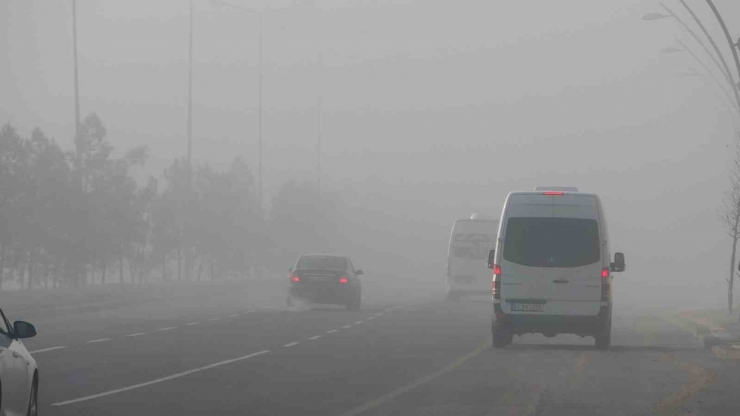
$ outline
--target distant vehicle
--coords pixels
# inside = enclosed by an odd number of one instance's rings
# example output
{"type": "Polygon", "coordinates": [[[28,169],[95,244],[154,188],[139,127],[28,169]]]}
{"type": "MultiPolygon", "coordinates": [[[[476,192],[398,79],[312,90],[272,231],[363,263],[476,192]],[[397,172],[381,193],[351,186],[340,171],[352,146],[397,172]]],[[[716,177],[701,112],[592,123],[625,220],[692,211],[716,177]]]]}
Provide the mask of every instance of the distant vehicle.
{"type": "Polygon", "coordinates": [[[16,321],[12,327],[4,314],[0,309],[0,415],[23,415],[36,416],[38,412],[38,390],[39,380],[37,364],[23,344],[22,339],[30,338],[36,335],[36,328],[29,323],[22,321],[16,321]]]}
{"type": "Polygon", "coordinates": [[[358,311],[361,307],[361,283],[359,276],[363,275],[363,270],[356,270],[350,258],[345,256],[313,254],[300,255],[294,267],[290,269],[290,286],[286,305],[291,308],[297,299],[311,303],[324,304],[343,305],[349,310],[358,311]]]}
{"type": "Polygon", "coordinates": [[[514,192],[507,195],[495,250],[489,253],[488,266],[493,269],[493,314],[491,327],[494,347],[502,347],[511,343],[514,335],[537,333],[550,337],[560,334],[572,334],[594,337],[597,349],[608,349],[611,343],[612,307],[612,273],[625,271],[624,254],[616,253],[612,263],[609,247],[609,234],[602,204],[598,195],[557,191],[538,192],[514,192]]]}
{"type": "Polygon", "coordinates": [[[476,213],[469,218],[456,220],[453,225],[448,246],[446,279],[447,283],[447,299],[453,301],[458,300],[462,295],[481,294],[490,294],[492,276],[491,271],[486,268],[486,261],[489,251],[495,247],[499,220],[476,213]]]}

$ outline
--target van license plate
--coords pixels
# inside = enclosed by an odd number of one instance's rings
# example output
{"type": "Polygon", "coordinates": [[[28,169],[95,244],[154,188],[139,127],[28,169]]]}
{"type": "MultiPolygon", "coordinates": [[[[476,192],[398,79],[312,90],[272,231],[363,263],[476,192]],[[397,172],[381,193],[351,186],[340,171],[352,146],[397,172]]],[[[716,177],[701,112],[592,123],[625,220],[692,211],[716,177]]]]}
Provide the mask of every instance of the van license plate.
{"type": "Polygon", "coordinates": [[[544,312],[544,304],[538,304],[518,303],[511,303],[511,311],[534,312],[544,312]]]}

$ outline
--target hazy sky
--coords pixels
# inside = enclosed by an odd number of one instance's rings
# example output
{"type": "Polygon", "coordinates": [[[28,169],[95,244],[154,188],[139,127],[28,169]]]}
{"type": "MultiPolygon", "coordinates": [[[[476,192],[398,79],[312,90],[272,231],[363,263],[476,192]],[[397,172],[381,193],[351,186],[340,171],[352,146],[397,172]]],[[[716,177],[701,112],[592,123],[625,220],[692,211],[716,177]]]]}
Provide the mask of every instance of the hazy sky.
{"type": "MultiPolygon", "coordinates": [[[[602,194],[609,215],[613,248],[627,252],[631,272],[618,277],[628,286],[693,288],[714,299],[721,296],[729,247],[717,220],[717,209],[727,182],[733,139],[732,118],[709,80],[699,77],[675,77],[676,73],[697,67],[686,54],[659,54],[677,36],[689,40],[674,21],[641,22],[640,14],[659,9],[658,2],[643,0],[384,0],[316,0],[309,5],[264,17],[264,95],[265,191],[268,199],[284,180],[315,177],[319,94],[323,101],[324,182],[333,190],[351,187],[356,200],[404,220],[421,239],[439,239],[444,247],[453,220],[477,210],[498,214],[507,192],[545,184],[570,185],[602,194]]],[[[119,150],[146,143],[153,152],[149,170],[155,174],[186,150],[188,2],[184,0],[78,0],[79,74],[82,113],[97,112],[107,125],[111,141],[119,150]]],[[[235,155],[243,155],[255,169],[257,162],[258,17],[195,0],[194,64],[194,159],[224,167],[235,155]]],[[[25,133],[37,125],[66,146],[71,146],[73,109],[70,0],[0,0],[0,23],[6,36],[0,47],[0,122],[10,121],[25,133]]],[[[716,0],[735,36],[740,35],[740,1],[716,0]]],[[[703,0],[691,3],[727,49],[703,0]]],[[[281,7],[291,2],[230,0],[257,10],[281,7]]],[[[679,2],[667,0],[666,4],[680,11],[679,2]]]]}

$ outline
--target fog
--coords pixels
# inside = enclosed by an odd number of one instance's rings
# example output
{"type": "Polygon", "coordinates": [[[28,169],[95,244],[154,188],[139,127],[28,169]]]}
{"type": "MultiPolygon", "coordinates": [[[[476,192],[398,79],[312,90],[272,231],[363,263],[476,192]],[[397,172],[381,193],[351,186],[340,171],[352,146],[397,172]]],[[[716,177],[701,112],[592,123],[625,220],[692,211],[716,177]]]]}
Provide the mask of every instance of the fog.
{"type": "MultiPolygon", "coordinates": [[[[718,220],[718,208],[727,185],[734,141],[732,114],[709,78],[674,76],[698,66],[685,54],[660,54],[660,50],[688,37],[671,19],[645,23],[639,16],[660,6],[656,2],[644,0],[482,1],[400,0],[354,1],[316,0],[306,6],[266,15],[263,22],[264,190],[267,207],[282,183],[291,180],[315,180],[317,163],[318,101],[321,96],[322,187],[350,209],[354,244],[346,249],[367,268],[389,273],[398,270],[398,282],[411,282],[422,291],[443,291],[445,258],[451,223],[476,211],[499,216],[506,193],[551,184],[572,186],[601,195],[608,215],[612,249],[625,252],[630,270],[614,278],[617,299],[662,304],[722,305],[731,245],[718,220]]],[[[150,1],[80,0],[77,7],[81,114],[97,113],[105,123],[111,143],[120,151],[146,144],[151,158],[139,176],[156,175],[186,152],[189,2],[165,0],[150,1]]],[[[257,167],[258,17],[198,0],[194,1],[193,161],[227,168],[235,155],[243,156],[254,173],[257,167]]],[[[0,45],[0,119],[27,135],[36,126],[68,148],[74,135],[71,1],[2,1],[0,21],[6,39],[0,45]]],[[[725,0],[721,6],[729,25],[739,25],[740,4],[725,0]]],[[[293,3],[231,0],[260,11],[293,3]]],[[[700,8],[700,16],[711,19],[710,11],[700,8]]],[[[393,278],[383,288],[393,292],[393,278]]]]}

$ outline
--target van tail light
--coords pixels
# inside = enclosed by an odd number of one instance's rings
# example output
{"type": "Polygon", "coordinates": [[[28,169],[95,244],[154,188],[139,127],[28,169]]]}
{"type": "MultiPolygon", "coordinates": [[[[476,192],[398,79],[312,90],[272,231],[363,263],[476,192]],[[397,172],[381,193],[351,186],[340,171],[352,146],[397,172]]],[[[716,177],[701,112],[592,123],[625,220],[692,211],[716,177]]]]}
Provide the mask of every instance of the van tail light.
{"type": "Polygon", "coordinates": [[[560,196],[564,195],[564,193],[560,191],[548,191],[543,193],[545,194],[543,195],[550,196],[560,196]]]}
{"type": "Polygon", "coordinates": [[[344,277],[344,276],[339,279],[340,284],[346,284],[348,281],[347,277],[344,277]]]}
{"type": "Polygon", "coordinates": [[[501,299],[501,287],[502,273],[500,265],[494,265],[493,270],[492,287],[492,291],[493,299],[501,299]]]}
{"type": "Polygon", "coordinates": [[[603,268],[601,272],[602,281],[601,288],[601,301],[610,301],[610,281],[609,283],[610,270],[607,268],[603,268]]]}
{"type": "Polygon", "coordinates": [[[294,274],[291,274],[290,277],[291,281],[295,283],[300,282],[300,277],[294,274]]]}

